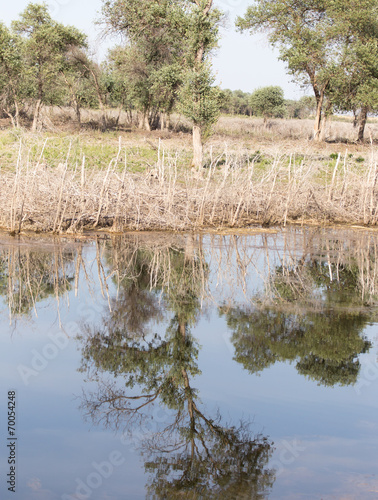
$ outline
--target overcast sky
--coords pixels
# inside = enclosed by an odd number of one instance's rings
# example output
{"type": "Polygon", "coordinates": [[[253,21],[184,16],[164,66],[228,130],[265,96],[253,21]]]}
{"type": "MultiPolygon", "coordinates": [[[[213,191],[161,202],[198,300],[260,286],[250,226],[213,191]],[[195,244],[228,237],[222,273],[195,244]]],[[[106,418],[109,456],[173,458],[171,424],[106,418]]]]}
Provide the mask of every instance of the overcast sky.
{"type": "MultiPolygon", "coordinates": [[[[259,87],[271,85],[280,85],[284,90],[286,98],[299,99],[305,92],[291,82],[291,77],[285,73],[285,65],[278,60],[277,53],[271,49],[264,35],[260,35],[252,37],[248,34],[240,34],[235,32],[234,21],[237,16],[244,14],[251,0],[216,0],[217,5],[224,11],[228,13],[228,28],[222,31],[220,46],[213,61],[218,81],[222,88],[239,89],[250,92],[259,87]]],[[[105,42],[100,40],[100,28],[94,25],[94,20],[98,19],[103,0],[47,0],[52,16],[61,23],[74,25],[89,35],[92,44],[96,49],[98,54],[103,56],[112,42],[108,40],[105,42]]],[[[29,2],[29,0],[13,0],[4,4],[1,10],[1,18],[7,25],[19,15],[29,2]]]]}

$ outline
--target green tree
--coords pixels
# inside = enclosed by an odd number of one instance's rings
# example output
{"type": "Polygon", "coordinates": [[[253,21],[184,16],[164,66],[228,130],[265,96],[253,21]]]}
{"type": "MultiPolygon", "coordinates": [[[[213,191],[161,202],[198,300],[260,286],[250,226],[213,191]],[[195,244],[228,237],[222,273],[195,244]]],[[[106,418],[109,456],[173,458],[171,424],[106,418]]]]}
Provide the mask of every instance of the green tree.
{"type": "Polygon", "coordinates": [[[34,102],[34,110],[32,130],[36,130],[39,124],[42,107],[47,104],[54,104],[59,103],[65,90],[56,83],[59,73],[66,70],[69,61],[67,57],[68,52],[74,47],[84,47],[86,43],[86,36],[74,27],[61,25],[51,18],[46,4],[36,4],[30,3],[21,14],[19,20],[12,22],[12,29],[23,38],[23,75],[28,86],[28,95],[34,102]]]}
{"type": "Polygon", "coordinates": [[[185,65],[184,83],[180,93],[180,111],[193,122],[193,167],[200,168],[203,164],[203,141],[208,135],[219,117],[221,102],[221,90],[214,85],[214,77],[212,73],[210,58],[212,50],[217,47],[219,38],[219,27],[222,17],[221,12],[215,8],[213,0],[191,0],[186,2],[186,23],[184,35],[185,45],[184,59],[185,65]]]}
{"type": "Polygon", "coordinates": [[[316,111],[316,103],[314,97],[308,96],[304,96],[297,100],[285,100],[284,106],[285,108],[285,116],[288,118],[293,118],[304,119],[310,117],[311,115],[315,115],[316,111]]]}
{"type": "MultiPolygon", "coordinates": [[[[68,55],[70,63],[68,69],[75,86],[71,86],[70,90],[73,97],[73,102],[78,109],[82,103],[100,109],[101,115],[101,125],[103,131],[108,127],[107,102],[109,98],[112,87],[112,83],[105,68],[100,64],[97,63],[90,57],[89,52],[78,47],[72,47],[68,55]]],[[[81,119],[77,112],[78,121],[81,119]]]]}
{"type": "Polygon", "coordinates": [[[58,249],[52,252],[26,249],[14,247],[0,252],[0,296],[4,297],[8,306],[10,318],[16,317],[29,316],[38,303],[46,299],[62,295],[70,290],[75,278],[74,254],[70,251],[58,249]]]}
{"type": "Polygon", "coordinates": [[[139,111],[139,127],[149,130],[156,127],[161,122],[167,121],[175,101],[177,87],[181,80],[181,64],[183,51],[179,28],[182,24],[182,2],[170,0],[157,1],[123,0],[109,0],[104,2],[102,13],[103,17],[103,22],[109,31],[122,34],[126,39],[126,44],[111,50],[109,54],[110,66],[115,73],[115,79],[120,82],[136,107],[139,111]]]}
{"type": "MultiPolygon", "coordinates": [[[[368,322],[372,320],[372,311],[366,308],[367,297],[362,294],[360,286],[360,271],[353,259],[348,259],[348,265],[343,265],[337,257],[332,263],[326,255],[337,251],[338,242],[331,239],[325,239],[316,251],[317,258],[310,254],[305,255],[294,264],[276,267],[270,277],[268,287],[271,292],[271,300],[280,307],[270,306],[258,308],[241,307],[219,310],[226,316],[228,325],[232,332],[232,341],[235,347],[235,359],[242,364],[249,372],[257,373],[279,361],[295,361],[298,372],[324,385],[352,385],[356,383],[360,368],[359,355],[369,350],[371,344],[365,337],[363,332],[368,322]],[[325,257],[319,257],[324,244],[325,257]]],[[[312,248],[311,238],[307,243],[308,248],[312,248]]],[[[375,259],[373,254],[369,260],[375,259]]]]}
{"type": "Polygon", "coordinates": [[[168,116],[176,100],[179,102],[179,110],[193,122],[193,164],[199,168],[203,164],[203,141],[218,117],[220,105],[220,90],[213,85],[214,81],[210,65],[210,53],[217,45],[219,35],[218,31],[221,15],[213,6],[213,0],[164,0],[160,1],[120,0],[106,0],[103,6],[103,20],[110,31],[124,34],[127,39],[127,47],[122,51],[118,48],[116,63],[127,71],[136,101],[142,112],[141,124],[149,130],[155,109],[168,116]]]}
{"type": "Polygon", "coordinates": [[[13,33],[2,23],[0,23],[0,98],[2,109],[11,120],[14,127],[19,127],[20,123],[19,121],[20,105],[25,94],[25,89],[23,83],[22,41],[20,37],[13,33]]]}
{"type": "Polygon", "coordinates": [[[330,78],[330,99],[337,108],[342,111],[353,111],[358,117],[358,131],[357,140],[362,142],[368,114],[378,109],[378,16],[375,0],[364,0],[360,2],[349,1],[347,5],[340,1],[336,3],[334,18],[337,16],[337,35],[340,41],[336,60],[330,78]]]}
{"type": "Polygon", "coordinates": [[[361,110],[360,116],[359,139],[362,136],[368,110],[375,108],[377,96],[376,71],[378,56],[377,43],[378,27],[378,18],[375,0],[351,1],[337,0],[278,0],[257,0],[254,6],[249,7],[244,18],[237,19],[237,25],[240,30],[267,31],[270,43],[278,47],[281,59],[287,64],[289,72],[299,82],[312,87],[317,105],[314,129],[314,140],[322,140],[322,111],[326,100],[326,117],[332,112],[334,105],[340,109],[352,110],[357,108],[361,110]]]}
{"type": "Polygon", "coordinates": [[[230,89],[222,90],[222,96],[221,108],[220,110],[222,113],[236,115],[246,115],[251,116],[252,112],[250,104],[250,93],[247,93],[240,90],[232,91],[230,89]]]}
{"type": "Polygon", "coordinates": [[[267,32],[270,43],[279,48],[280,59],[287,63],[289,73],[293,75],[298,81],[305,85],[311,85],[316,99],[317,109],[314,127],[314,140],[320,140],[322,110],[325,96],[329,83],[329,65],[332,58],[335,35],[330,28],[331,21],[326,10],[327,0],[257,0],[255,4],[249,7],[244,17],[237,20],[237,26],[241,31],[248,30],[252,33],[263,31],[267,32]]]}
{"type": "Polygon", "coordinates": [[[257,115],[263,116],[265,125],[266,125],[268,118],[277,117],[282,117],[284,113],[284,93],[281,87],[277,86],[268,86],[256,90],[251,94],[250,101],[250,105],[253,113],[257,115]]]}

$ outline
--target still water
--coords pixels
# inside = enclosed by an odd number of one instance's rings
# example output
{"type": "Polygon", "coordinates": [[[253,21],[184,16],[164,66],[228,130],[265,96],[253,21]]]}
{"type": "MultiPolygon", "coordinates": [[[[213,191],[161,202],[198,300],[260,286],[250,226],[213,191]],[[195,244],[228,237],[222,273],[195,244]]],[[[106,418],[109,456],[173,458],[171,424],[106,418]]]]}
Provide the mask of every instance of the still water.
{"type": "Polygon", "coordinates": [[[135,234],[77,239],[0,238],[0,283],[1,305],[0,498],[21,500],[212,499],[378,499],[378,324],[378,233],[360,230],[293,228],[280,231],[199,235],[135,234]]]}

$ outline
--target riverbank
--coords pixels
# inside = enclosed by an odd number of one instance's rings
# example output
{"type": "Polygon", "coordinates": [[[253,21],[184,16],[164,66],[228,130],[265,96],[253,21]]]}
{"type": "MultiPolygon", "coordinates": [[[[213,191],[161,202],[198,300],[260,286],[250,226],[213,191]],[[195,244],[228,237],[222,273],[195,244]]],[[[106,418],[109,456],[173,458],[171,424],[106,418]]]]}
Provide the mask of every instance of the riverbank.
{"type": "Polygon", "coordinates": [[[197,230],[205,228],[243,228],[258,224],[265,225],[296,223],[340,223],[373,226],[378,225],[377,155],[376,146],[337,143],[316,145],[312,141],[262,140],[216,135],[207,143],[206,166],[199,171],[190,168],[190,136],[185,134],[125,133],[40,134],[34,135],[1,131],[0,136],[1,146],[0,193],[0,226],[13,234],[26,230],[54,233],[75,233],[103,228],[117,232],[128,230],[197,230]]]}

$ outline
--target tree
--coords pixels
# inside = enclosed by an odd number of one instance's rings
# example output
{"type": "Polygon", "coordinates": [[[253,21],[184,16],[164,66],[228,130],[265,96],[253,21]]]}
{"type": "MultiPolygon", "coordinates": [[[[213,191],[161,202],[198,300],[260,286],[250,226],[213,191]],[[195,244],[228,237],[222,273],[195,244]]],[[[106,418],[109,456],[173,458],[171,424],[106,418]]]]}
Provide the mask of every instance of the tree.
{"type": "Polygon", "coordinates": [[[10,31],[4,24],[0,23],[0,95],[1,105],[3,110],[11,120],[14,127],[19,127],[19,122],[20,102],[24,96],[23,75],[22,46],[22,41],[20,37],[10,31]]]}
{"type": "Polygon", "coordinates": [[[250,97],[250,105],[253,113],[259,115],[263,116],[265,126],[268,118],[277,117],[282,117],[284,113],[284,93],[281,87],[277,86],[268,86],[255,90],[250,97]]]}
{"type": "Polygon", "coordinates": [[[211,51],[217,47],[219,38],[219,27],[222,17],[221,12],[213,7],[213,0],[190,0],[187,7],[187,27],[185,35],[186,43],[185,57],[186,61],[186,70],[184,78],[184,84],[180,96],[180,108],[184,115],[191,119],[193,126],[193,167],[198,168],[202,167],[203,161],[203,139],[207,136],[218,119],[221,102],[221,94],[220,89],[214,86],[214,78],[211,71],[210,59],[211,51]]]}
{"type": "Polygon", "coordinates": [[[304,96],[297,100],[285,100],[284,106],[285,110],[285,116],[290,119],[295,118],[302,119],[307,118],[311,115],[315,115],[316,109],[316,102],[314,97],[308,96],[304,96]]]}
{"type": "Polygon", "coordinates": [[[325,96],[329,83],[329,64],[333,54],[334,32],[329,30],[331,22],[326,10],[327,0],[257,0],[255,5],[248,8],[244,18],[239,17],[236,24],[241,31],[248,30],[252,33],[266,30],[271,44],[279,47],[280,59],[287,63],[289,73],[304,85],[311,85],[316,99],[317,109],[314,127],[314,140],[320,140],[322,109],[325,96]]]}
{"type": "Polygon", "coordinates": [[[237,25],[240,30],[267,31],[270,43],[279,48],[280,59],[286,62],[289,72],[301,83],[312,87],[317,105],[314,129],[314,140],[321,140],[322,112],[325,101],[327,102],[326,117],[332,112],[334,105],[341,109],[353,110],[357,107],[361,108],[359,138],[362,134],[369,106],[376,106],[376,72],[378,56],[377,44],[378,28],[378,18],[375,0],[350,1],[338,0],[257,0],[254,6],[249,7],[244,18],[238,18],[237,25]]]}
{"type": "Polygon", "coordinates": [[[367,351],[372,345],[361,335],[368,319],[362,315],[326,310],[321,314],[312,312],[299,314],[271,309],[251,310],[240,308],[236,308],[226,311],[227,322],[232,332],[232,341],[235,347],[235,360],[242,364],[250,373],[258,373],[279,361],[297,361],[296,367],[299,373],[325,386],[344,385],[352,385],[356,383],[361,366],[357,356],[367,351]]]}
{"type": "Polygon", "coordinates": [[[218,31],[221,15],[219,11],[213,7],[213,0],[106,0],[103,6],[103,19],[109,30],[126,35],[127,47],[124,51],[124,66],[132,77],[135,95],[138,99],[143,115],[142,121],[146,129],[150,127],[151,110],[156,109],[168,115],[178,98],[180,111],[193,122],[193,165],[200,167],[203,162],[203,140],[218,117],[220,105],[220,91],[215,87],[209,60],[211,52],[217,45],[219,35],[218,31]]]}
{"type": "Polygon", "coordinates": [[[348,2],[348,9],[342,1],[336,3],[335,7],[338,23],[337,36],[340,40],[337,57],[330,77],[330,98],[336,108],[342,111],[353,111],[358,117],[358,131],[357,140],[362,142],[368,114],[378,109],[378,17],[375,0],[364,0],[360,2],[348,2]]]}
{"type": "MultiPolygon", "coordinates": [[[[69,69],[74,81],[75,88],[71,83],[70,90],[77,111],[78,120],[80,124],[80,112],[78,112],[82,101],[88,104],[88,101],[92,102],[96,101],[96,107],[100,108],[101,116],[102,129],[106,130],[108,123],[108,119],[106,109],[106,102],[110,89],[108,88],[109,84],[106,73],[101,65],[95,62],[89,55],[87,51],[77,47],[74,47],[69,51],[68,56],[70,63],[69,69]]],[[[67,82],[67,77],[64,78],[67,82]]]]}
{"type": "Polygon", "coordinates": [[[52,297],[58,298],[65,293],[70,291],[75,278],[74,254],[69,250],[58,249],[53,251],[36,251],[19,247],[14,247],[0,253],[0,294],[8,305],[10,318],[16,317],[29,316],[38,303],[52,297]]]}
{"type": "Polygon", "coordinates": [[[12,23],[13,30],[23,38],[23,59],[24,69],[23,74],[28,86],[27,91],[29,96],[34,102],[34,110],[32,130],[36,130],[39,124],[42,107],[46,104],[56,104],[61,99],[62,87],[56,84],[59,73],[65,71],[69,62],[67,54],[74,47],[86,47],[86,36],[74,27],[66,26],[56,22],[51,18],[46,5],[30,3],[21,14],[19,20],[12,23]]]}
{"type": "Polygon", "coordinates": [[[115,73],[117,81],[121,81],[139,112],[139,127],[149,130],[156,127],[161,120],[160,113],[169,115],[175,102],[177,87],[181,80],[181,64],[183,52],[180,28],[182,24],[182,2],[170,0],[157,1],[121,0],[104,1],[103,10],[103,21],[108,31],[122,34],[126,39],[126,44],[112,49],[109,53],[110,66],[115,73]]]}

